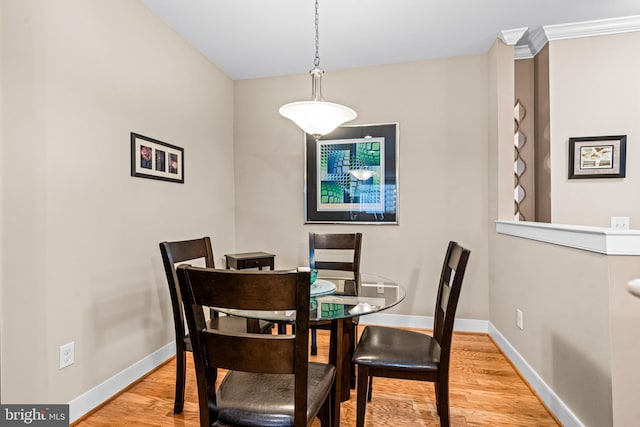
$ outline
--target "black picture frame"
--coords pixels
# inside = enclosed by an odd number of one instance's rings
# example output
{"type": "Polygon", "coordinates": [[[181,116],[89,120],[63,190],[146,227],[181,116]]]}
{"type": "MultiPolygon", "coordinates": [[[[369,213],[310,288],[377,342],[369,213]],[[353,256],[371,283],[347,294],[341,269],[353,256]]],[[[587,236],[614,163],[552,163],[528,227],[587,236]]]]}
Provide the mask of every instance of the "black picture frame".
{"type": "Polygon", "coordinates": [[[131,176],[180,183],[184,183],[184,149],[180,147],[132,132],[131,133],[131,176]]]}
{"type": "Polygon", "coordinates": [[[363,125],[348,125],[340,127],[316,141],[313,136],[305,134],[305,189],[304,202],[305,223],[322,223],[398,224],[398,159],[399,123],[382,123],[363,125]],[[334,166],[339,163],[340,171],[334,166]]]}
{"type": "Polygon", "coordinates": [[[624,178],[626,175],[626,135],[616,135],[614,136],[577,137],[569,138],[568,171],[568,179],[618,178],[624,178]]]}

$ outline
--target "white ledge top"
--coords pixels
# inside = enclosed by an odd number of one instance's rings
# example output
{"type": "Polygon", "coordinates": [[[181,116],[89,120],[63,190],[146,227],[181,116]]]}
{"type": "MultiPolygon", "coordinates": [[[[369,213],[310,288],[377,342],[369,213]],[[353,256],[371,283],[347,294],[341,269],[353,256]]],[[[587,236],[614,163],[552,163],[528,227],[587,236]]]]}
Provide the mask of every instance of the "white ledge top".
{"type": "Polygon", "coordinates": [[[529,239],[609,255],[640,255],[640,230],[624,230],[600,227],[517,221],[495,220],[497,233],[529,239]]]}

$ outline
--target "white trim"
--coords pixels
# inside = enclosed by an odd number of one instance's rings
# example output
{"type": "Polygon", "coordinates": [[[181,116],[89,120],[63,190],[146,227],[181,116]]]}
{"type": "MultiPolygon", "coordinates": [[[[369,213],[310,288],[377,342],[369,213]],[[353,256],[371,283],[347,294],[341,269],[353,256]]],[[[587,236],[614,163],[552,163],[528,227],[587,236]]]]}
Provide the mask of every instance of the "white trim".
{"type": "Polygon", "coordinates": [[[533,58],[534,56],[529,45],[516,45],[514,49],[514,56],[516,60],[533,58]]]}
{"type": "Polygon", "coordinates": [[[498,35],[499,39],[508,45],[516,45],[519,40],[521,39],[528,29],[528,27],[519,28],[500,31],[498,35]]]}
{"type": "Polygon", "coordinates": [[[549,25],[543,26],[548,41],[578,38],[616,34],[631,32],[640,31],[640,15],[631,16],[571,23],[567,24],[549,25]]]}
{"type": "Polygon", "coordinates": [[[627,230],[598,227],[581,226],[520,221],[513,221],[495,220],[497,233],[550,243],[608,255],[640,255],[640,230],[627,230]]]}
{"type": "Polygon", "coordinates": [[[154,352],[125,369],[69,402],[69,413],[70,423],[72,423],[109,399],[143,376],[162,364],[175,355],[175,341],[172,341],[154,352]]]}
{"type": "Polygon", "coordinates": [[[620,17],[605,19],[553,25],[546,25],[528,32],[519,41],[520,45],[516,47],[516,59],[522,59],[536,56],[549,41],[579,38],[617,34],[640,31],[640,15],[634,15],[635,16],[620,17]],[[526,54],[525,44],[528,48],[531,56],[518,56],[526,54]]]}
{"type": "MultiPolygon", "coordinates": [[[[495,327],[491,322],[486,320],[464,319],[456,318],[454,329],[457,331],[486,333],[491,336],[501,350],[526,380],[549,409],[565,427],[584,427],[584,425],[519,353],[495,327]]],[[[433,324],[433,317],[429,316],[401,315],[395,314],[376,313],[359,318],[361,324],[372,324],[385,326],[406,327],[422,329],[431,329],[433,324]]]]}
{"type": "MultiPolygon", "coordinates": [[[[433,316],[428,316],[406,315],[379,313],[375,313],[366,316],[360,317],[360,324],[402,327],[424,329],[433,329],[433,316]]],[[[454,324],[454,330],[460,332],[469,332],[488,333],[488,321],[484,320],[466,319],[456,318],[454,324]]]]}
{"type": "MultiPolygon", "coordinates": [[[[488,333],[520,373],[528,382],[549,409],[562,423],[566,427],[585,427],[580,421],[499,331],[495,327],[491,322],[486,320],[466,319],[456,318],[454,328],[458,332],[469,332],[488,333]]],[[[118,393],[175,355],[175,341],[172,341],[134,364],[69,402],[70,408],[70,423],[74,422],[118,393]]],[[[424,316],[376,313],[359,318],[362,324],[368,324],[425,329],[431,329],[433,324],[433,316],[424,316]]]]}
{"type": "Polygon", "coordinates": [[[512,363],[535,391],[545,404],[550,411],[556,416],[563,426],[568,427],[584,427],[584,425],[578,418],[564,403],[557,395],[544,381],[538,374],[500,332],[495,327],[491,322],[488,322],[489,334],[512,363]]]}
{"type": "Polygon", "coordinates": [[[533,56],[535,56],[542,50],[549,40],[548,40],[544,30],[541,27],[532,32],[529,32],[528,37],[527,44],[533,56]]]}

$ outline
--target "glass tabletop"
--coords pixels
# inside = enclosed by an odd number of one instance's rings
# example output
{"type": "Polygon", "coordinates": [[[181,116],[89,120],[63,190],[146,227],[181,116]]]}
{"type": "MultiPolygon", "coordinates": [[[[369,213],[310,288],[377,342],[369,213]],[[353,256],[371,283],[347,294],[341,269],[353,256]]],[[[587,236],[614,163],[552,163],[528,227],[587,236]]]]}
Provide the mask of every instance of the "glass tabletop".
{"type": "MultiPolygon", "coordinates": [[[[373,274],[361,273],[355,278],[347,272],[326,270],[319,270],[318,277],[311,289],[312,294],[310,304],[310,320],[314,321],[340,319],[365,315],[385,310],[398,304],[406,297],[404,288],[392,280],[373,274]]],[[[277,321],[293,321],[295,317],[295,311],[256,311],[215,308],[219,312],[243,317],[277,321]]]]}

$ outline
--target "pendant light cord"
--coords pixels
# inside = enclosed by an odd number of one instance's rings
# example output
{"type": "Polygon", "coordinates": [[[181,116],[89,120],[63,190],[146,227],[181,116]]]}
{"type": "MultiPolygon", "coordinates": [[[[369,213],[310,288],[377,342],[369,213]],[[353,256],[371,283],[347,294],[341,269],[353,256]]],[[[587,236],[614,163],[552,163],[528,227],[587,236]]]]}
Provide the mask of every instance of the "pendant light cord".
{"type": "Polygon", "coordinates": [[[319,1],[315,0],[315,50],[314,67],[309,73],[312,78],[312,98],[310,101],[294,102],[288,103],[281,107],[279,111],[281,115],[291,120],[302,129],[306,133],[313,136],[317,141],[320,137],[329,133],[342,124],[355,119],[358,115],[355,111],[348,107],[338,104],[327,102],[322,99],[321,82],[324,72],[320,69],[319,42],[319,1]]]}
{"type": "Polygon", "coordinates": [[[314,68],[319,68],[320,61],[319,52],[319,15],[318,11],[319,7],[319,3],[318,0],[316,0],[315,3],[315,49],[314,68]]]}

